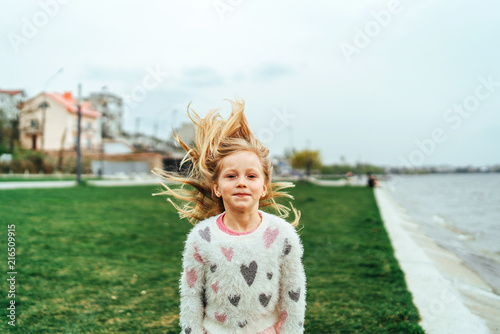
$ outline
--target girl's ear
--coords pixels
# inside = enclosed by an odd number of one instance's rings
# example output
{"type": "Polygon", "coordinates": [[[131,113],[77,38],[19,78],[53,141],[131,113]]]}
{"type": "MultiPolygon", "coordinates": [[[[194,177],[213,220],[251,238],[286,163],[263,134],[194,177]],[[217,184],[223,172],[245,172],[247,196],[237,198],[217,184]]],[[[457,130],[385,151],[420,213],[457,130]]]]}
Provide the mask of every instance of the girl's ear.
{"type": "Polygon", "coordinates": [[[261,197],[264,197],[267,193],[268,186],[266,182],[263,187],[263,191],[261,197]]]}
{"type": "Polygon", "coordinates": [[[217,183],[214,182],[212,186],[212,189],[213,193],[217,196],[215,197],[220,197],[221,195],[219,191],[219,187],[218,187],[217,183]]]}

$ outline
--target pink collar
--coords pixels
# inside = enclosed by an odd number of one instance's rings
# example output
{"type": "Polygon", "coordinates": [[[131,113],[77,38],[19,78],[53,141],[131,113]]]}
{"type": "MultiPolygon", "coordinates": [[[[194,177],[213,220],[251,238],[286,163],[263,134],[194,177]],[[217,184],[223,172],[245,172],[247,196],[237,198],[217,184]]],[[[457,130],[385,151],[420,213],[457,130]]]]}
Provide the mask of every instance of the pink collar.
{"type": "MultiPolygon", "coordinates": [[[[260,225],[260,224],[252,230],[247,232],[236,232],[229,229],[223,222],[223,218],[225,214],[225,212],[219,216],[217,220],[217,225],[221,231],[227,234],[237,236],[249,234],[255,231],[260,225]]],[[[262,216],[260,212],[259,211],[259,215],[262,221],[262,216]]]]}

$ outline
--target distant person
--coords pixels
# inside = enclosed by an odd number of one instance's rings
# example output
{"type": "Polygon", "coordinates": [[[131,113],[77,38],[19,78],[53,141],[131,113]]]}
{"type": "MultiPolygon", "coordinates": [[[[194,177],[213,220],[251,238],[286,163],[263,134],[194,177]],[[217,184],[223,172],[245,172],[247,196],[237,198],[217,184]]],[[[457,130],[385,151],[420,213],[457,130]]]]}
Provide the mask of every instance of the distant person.
{"type": "Polygon", "coordinates": [[[367,172],[368,180],[368,187],[373,188],[378,186],[378,180],[373,176],[371,172],[369,172],[368,174],[367,172]]]}
{"type": "Polygon", "coordinates": [[[231,101],[233,111],[226,122],[213,110],[202,119],[195,113],[189,116],[196,126],[196,143],[190,148],[180,137],[175,138],[187,152],[185,158],[192,163],[192,168],[186,177],[172,172],[159,172],[165,179],[179,181],[190,186],[194,189],[164,187],[166,191],[159,193],[173,196],[184,203],[174,206],[183,218],[187,218],[194,226],[188,235],[183,254],[183,270],[180,282],[180,323],[183,333],[201,334],[240,333],[256,334],[303,333],[306,301],[306,278],[302,261],[303,247],[295,228],[301,216],[293,207],[288,208],[275,202],[276,197],[291,197],[281,190],[294,186],[287,182],[271,182],[272,167],[268,158],[269,151],[251,132],[244,111],[244,100],[231,101]],[[287,214],[274,215],[258,209],[264,206],[269,206],[277,211],[295,212],[295,222],[289,223],[282,218],[287,214]]]}
{"type": "Polygon", "coordinates": [[[351,180],[351,179],[353,175],[351,171],[347,172],[345,176],[346,178],[347,183],[350,184],[351,180]]]}

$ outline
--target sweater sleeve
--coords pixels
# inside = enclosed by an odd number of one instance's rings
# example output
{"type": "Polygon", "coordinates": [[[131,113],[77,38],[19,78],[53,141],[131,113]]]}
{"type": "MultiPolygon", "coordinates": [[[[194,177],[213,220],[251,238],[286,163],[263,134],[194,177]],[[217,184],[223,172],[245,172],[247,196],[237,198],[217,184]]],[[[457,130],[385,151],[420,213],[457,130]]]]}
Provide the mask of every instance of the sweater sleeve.
{"type": "Polygon", "coordinates": [[[181,334],[203,334],[203,327],[205,296],[204,286],[205,278],[204,262],[199,252],[199,248],[192,233],[190,233],[185,244],[182,261],[183,269],[180,281],[180,325],[182,329],[181,334]]]}
{"type": "Polygon", "coordinates": [[[294,228],[284,241],[282,254],[283,260],[281,265],[280,286],[281,292],[279,305],[281,318],[281,326],[279,332],[281,334],[295,334],[304,332],[304,324],[306,301],[306,278],[304,268],[302,263],[303,247],[294,228]]]}

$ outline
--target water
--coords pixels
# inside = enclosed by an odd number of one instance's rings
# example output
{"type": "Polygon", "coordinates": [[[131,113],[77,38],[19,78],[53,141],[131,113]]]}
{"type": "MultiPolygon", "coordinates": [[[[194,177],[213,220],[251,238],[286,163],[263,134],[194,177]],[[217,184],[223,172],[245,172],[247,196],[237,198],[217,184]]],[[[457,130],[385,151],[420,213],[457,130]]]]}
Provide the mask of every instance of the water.
{"type": "Polygon", "coordinates": [[[496,293],[500,295],[500,173],[490,174],[442,174],[399,176],[395,176],[389,181],[384,182],[383,185],[397,202],[408,211],[409,215],[421,225],[424,231],[441,245],[464,260],[467,266],[473,270],[492,286],[496,293]]]}

